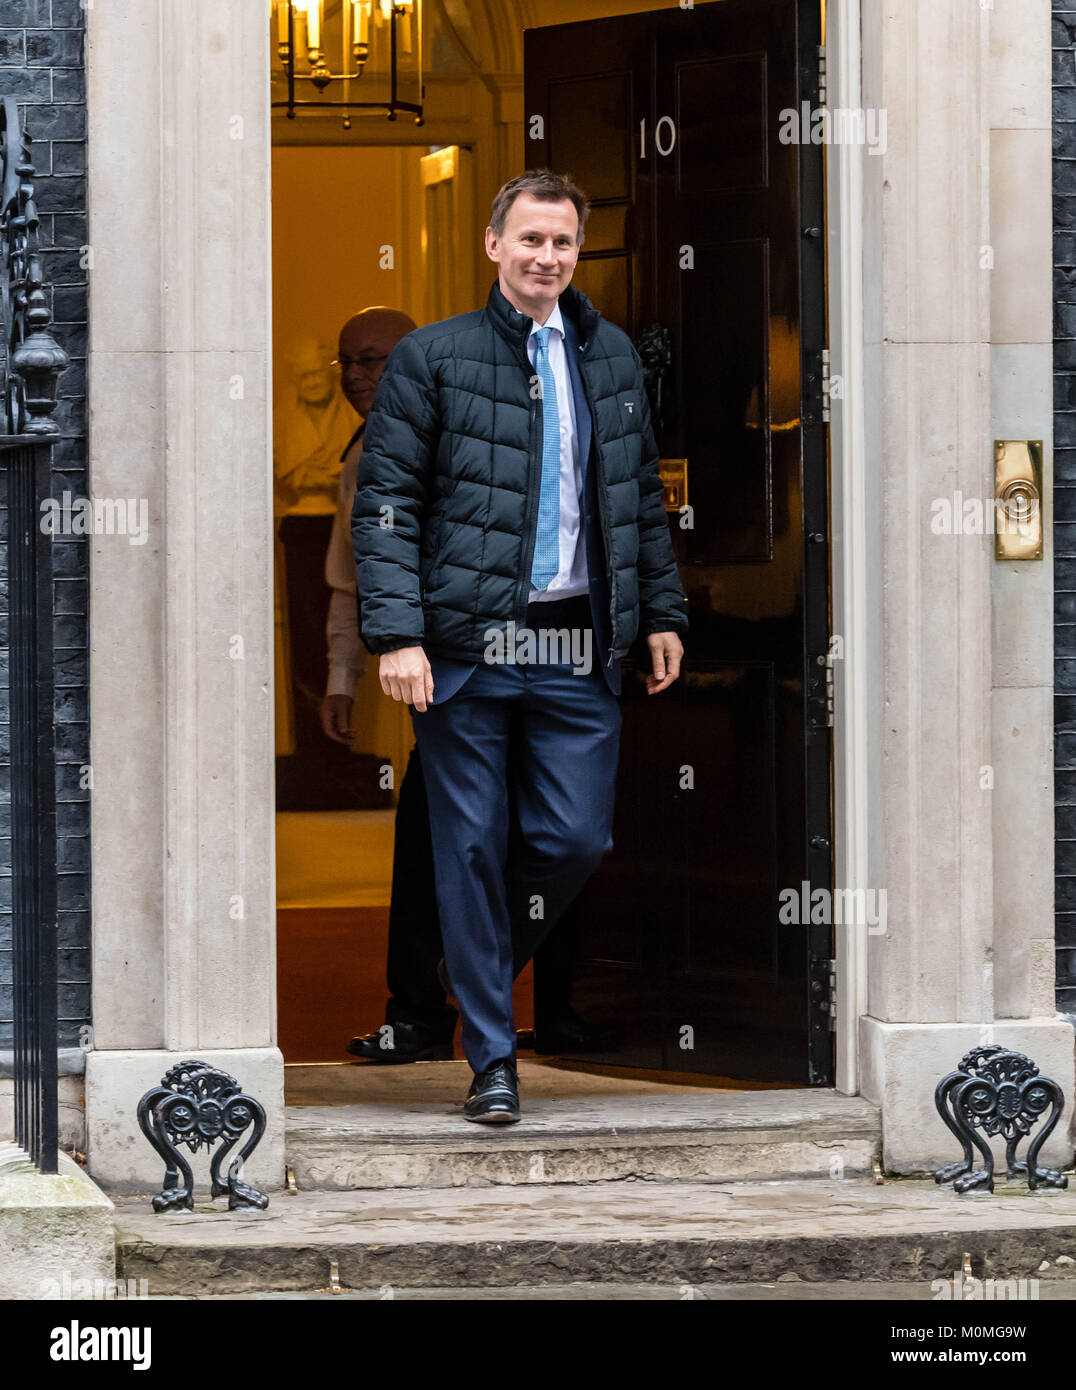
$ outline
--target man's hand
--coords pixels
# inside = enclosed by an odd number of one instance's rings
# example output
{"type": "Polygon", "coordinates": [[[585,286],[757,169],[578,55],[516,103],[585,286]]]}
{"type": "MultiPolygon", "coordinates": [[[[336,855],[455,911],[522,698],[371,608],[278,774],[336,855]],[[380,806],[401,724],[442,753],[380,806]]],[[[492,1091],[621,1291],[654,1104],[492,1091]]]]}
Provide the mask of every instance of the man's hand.
{"type": "Polygon", "coordinates": [[[320,708],[320,719],[323,732],[329,737],[346,745],[350,745],[352,735],[351,716],[354,701],[350,696],[343,694],[333,694],[324,696],[320,708]]]}
{"type": "Polygon", "coordinates": [[[646,639],[651,654],[652,674],[646,675],[647,695],[653,695],[662,691],[678,678],[683,654],[683,646],[676,632],[671,631],[650,634],[646,639]]]}
{"type": "Polygon", "coordinates": [[[381,654],[379,658],[379,678],[383,691],[393,699],[402,700],[420,712],[426,712],[428,701],[432,700],[434,685],[430,664],[422,646],[412,646],[381,654]]]}

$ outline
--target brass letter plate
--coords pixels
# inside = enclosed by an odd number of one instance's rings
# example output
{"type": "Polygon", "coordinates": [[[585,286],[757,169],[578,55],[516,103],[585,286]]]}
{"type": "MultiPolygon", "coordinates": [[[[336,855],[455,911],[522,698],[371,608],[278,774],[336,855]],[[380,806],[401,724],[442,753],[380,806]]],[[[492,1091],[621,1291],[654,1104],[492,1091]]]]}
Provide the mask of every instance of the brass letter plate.
{"type": "Polygon", "coordinates": [[[1007,560],[1041,559],[1043,555],[1042,512],[1042,440],[995,440],[995,558],[1007,560]]]}
{"type": "Polygon", "coordinates": [[[666,511],[679,512],[682,507],[688,504],[688,459],[660,459],[659,468],[663,489],[663,500],[666,511]]]}

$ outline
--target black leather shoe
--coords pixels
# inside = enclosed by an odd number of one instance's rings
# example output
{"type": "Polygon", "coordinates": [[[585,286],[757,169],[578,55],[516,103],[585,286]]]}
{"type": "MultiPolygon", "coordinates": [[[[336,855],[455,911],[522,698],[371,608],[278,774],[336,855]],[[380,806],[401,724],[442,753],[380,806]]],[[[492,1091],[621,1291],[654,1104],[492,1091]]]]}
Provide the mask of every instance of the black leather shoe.
{"type": "Polygon", "coordinates": [[[465,1117],[469,1120],[482,1123],[513,1123],[521,1119],[518,1092],[518,1078],[515,1066],[509,1060],[501,1060],[483,1072],[475,1075],[464,1105],[465,1117]]]}
{"type": "Polygon", "coordinates": [[[621,1030],[616,1024],[600,1025],[591,1024],[573,1012],[535,1027],[533,1047],[536,1053],[543,1055],[563,1053],[589,1053],[614,1051],[621,1041],[621,1030]]]}
{"type": "Polygon", "coordinates": [[[434,1060],[451,1060],[453,1056],[452,1037],[437,1036],[416,1025],[400,1021],[386,1024],[376,1032],[355,1037],[347,1045],[347,1053],[376,1064],[401,1064],[411,1062],[434,1060]]]}

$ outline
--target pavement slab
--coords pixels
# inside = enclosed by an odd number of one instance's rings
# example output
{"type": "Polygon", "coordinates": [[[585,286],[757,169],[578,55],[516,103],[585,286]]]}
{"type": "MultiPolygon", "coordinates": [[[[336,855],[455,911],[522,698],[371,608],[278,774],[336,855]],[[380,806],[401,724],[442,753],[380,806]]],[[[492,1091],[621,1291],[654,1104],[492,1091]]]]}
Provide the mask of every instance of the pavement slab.
{"type": "MultiPolygon", "coordinates": [[[[338,1295],[324,1290],[311,1291],[188,1295],[173,1294],[157,1296],[159,1301],[236,1301],[241,1300],[280,1301],[304,1300],[399,1301],[675,1301],[799,1302],[806,1301],[909,1302],[937,1301],[937,1293],[927,1281],[911,1282],[835,1281],[811,1283],[795,1280],[789,1282],[692,1285],[577,1284],[502,1288],[393,1288],[362,1290],[342,1290],[338,1295]]],[[[1076,1299],[1076,1280],[1049,1283],[1041,1281],[1034,1297],[1040,1301],[1068,1301],[1076,1299]]]]}
{"type": "Polygon", "coordinates": [[[157,1216],[145,1201],[120,1200],[116,1205],[120,1275],[148,1278],[151,1294],[327,1289],[334,1265],[343,1288],[555,1286],[571,1282],[700,1285],[798,1279],[807,1282],[854,1280],[913,1282],[951,1277],[967,1256],[977,1277],[1030,1278],[1042,1271],[1064,1279],[1076,1266],[1076,1192],[1029,1193],[1017,1184],[1001,1185],[994,1196],[959,1196],[928,1181],[815,1180],[722,1184],[640,1182],[302,1193],[274,1197],[264,1213],[230,1213],[204,1202],[193,1212],[157,1216]]]}

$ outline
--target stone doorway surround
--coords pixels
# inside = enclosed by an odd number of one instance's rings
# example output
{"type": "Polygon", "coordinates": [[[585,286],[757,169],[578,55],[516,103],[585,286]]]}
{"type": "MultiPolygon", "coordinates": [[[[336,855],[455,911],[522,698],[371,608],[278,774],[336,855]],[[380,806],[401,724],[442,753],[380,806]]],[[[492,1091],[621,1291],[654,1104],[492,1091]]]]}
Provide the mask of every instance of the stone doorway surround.
{"type": "MultiPolygon", "coordinates": [[[[829,149],[830,322],[833,370],[845,378],[832,426],[834,632],[845,637],[846,658],[836,663],[835,843],[837,885],[887,888],[887,934],[838,933],[838,1089],[881,1106],[887,1166],[912,1170],[951,1154],[952,1142],[931,1110],[933,1083],[970,1045],[1012,1041],[1072,1093],[1072,1029],[1053,1013],[1050,568],[999,566],[988,544],[929,534],[929,498],[992,495],[992,438],[1049,436],[1051,315],[1049,0],[996,0],[988,11],[960,0],[829,0],[830,104],[888,108],[887,153],[846,146],[829,149]],[[1011,826],[1030,834],[1035,863],[1011,855],[1011,826]],[[981,766],[996,768],[994,791],[979,791],[981,766]],[[983,244],[994,245],[995,270],[979,269],[983,244]]],[[[92,492],[149,498],[150,542],[129,554],[95,544],[92,561],[94,1037],[85,1072],[89,1171],[119,1192],[159,1182],[159,1163],[135,1125],[136,1100],[172,1063],[192,1054],[229,1070],[267,1107],[270,1127],[245,1176],[264,1189],[280,1188],[284,1171],[283,1061],[275,1042],[275,915],[273,791],[268,59],[265,0],[111,0],[88,11],[92,492]]]]}
{"type": "Polygon", "coordinates": [[[175,1062],[192,1055],[230,1072],[266,1107],[270,1125],[245,1174],[256,1187],[279,1187],[283,1178],[283,1059],[275,1043],[275,914],[272,673],[273,659],[270,371],[268,12],[263,0],[110,0],[87,11],[91,275],[91,478],[94,495],[148,497],[151,537],[140,549],[94,544],[91,560],[91,707],[101,718],[93,733],[93,1046],[86,1069],[87,1159],[93,1177],[116,1190],[160,1183],[160,1163],[135,1124],[136,1101],[175,1062]]]}
{"type": "MultiPolygon", "coordinates": [[[[951,1148],[932,1106],[932,1084],[972,1046],[994,1042],[1029,1053],[1072,1096],[1074,1033],[1054,1009],[1052,845],[1052,436],[1051,53],[1049,0],[928,0],[894,6],[876,0],[830,0],[830,104],[885,109],[889,144],[885,155],[832,149],[831,185],[832,369],[845,375],[846,401],[832,412],[834,632],[846,634],[850,659],[836,664],[836,883],[887,889],[888,927],[839,951],[839,1010],[859,1020],[858,1036],[840,1032],[839,1082],[882,1107],[885,1166],[904,1171],[929,1166],[951,1148]],[[991,536],[935,536],[929,526],[935,498],[993,498],[993,439],[1044,439],[1044,561],[998,563],[991,536]]],[[[1073,1158],[1063,1121],[1050,1143],[1058,1163],[1073,1158]]]]}

